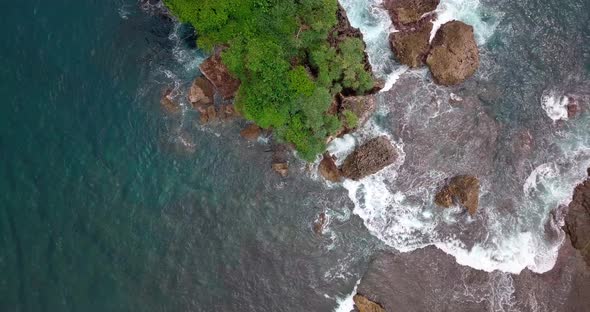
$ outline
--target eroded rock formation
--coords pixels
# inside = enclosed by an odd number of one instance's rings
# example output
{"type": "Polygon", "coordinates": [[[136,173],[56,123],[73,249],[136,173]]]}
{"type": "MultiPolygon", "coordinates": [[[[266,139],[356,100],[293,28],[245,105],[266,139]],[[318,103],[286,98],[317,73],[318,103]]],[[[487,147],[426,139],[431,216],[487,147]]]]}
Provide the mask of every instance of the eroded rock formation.
{"type": "Polygon", "coordinates": [[[441,0],[385,0],[383,4],[384,8],[388,11],[393,23],[399,26],[407,25],[419,22],[425,15],[435,10],[441,0]]]}
{"type": "Polygon", "coordinates": [[[341,174],[340,170],[337,166],[334,159],[330,154],[326,152],[323,157],[319,165],[318,170],[321,176],[325,179],[332,182],[336,183],[341,181],[341,174]]]}
{"type": "Polygon", "coordinates": [[[217,48],[215,53],[205,60],[199,67],[204,76],[211,82],[221,96],[225,99],[229,99],[234,97],[238,90],[240,85],[240,81],[231,75],[227,67],[222,63],[221,54],[222,49],[217,48]]]}
{"type": "Polygon", "coordinates": [[[480,185],[479,181],[476,177],[467,175],[461,175],[449,179],[439,192],[435,195],[435,203],[440,206],[448,208],[455,204],[465,207],[471,215],[475,214],[478,208],[479,202],[479,197],[480,185]]]}
{"type": "MultiPolygon", "coordinates": [[[[565,218],[565,229],[569,236],[573,247],[579,250],[582,254],[588,266],[590,267],[590,177],[584,182],[577,186],[574,192],[573,199],[569,206],[567,214],[565,218]]],[[[590,176],[590,168],[588,172],[590,176]]]]}
{"type": "Polygon", "coordinates": [[[385,311],[381,305],[377,303],[370,300],[364,296],[359,294],[356,294],[353,298],[354,303],[356,308],[360,312],[385,312],[385,311]]]}
{"type": "Polygon", "coordinates": [[[425,64],[426,55],[427,55],[430,49],[430,45],[429,40],[433,25],[430,22],[422,23],[417,27],[407,31],[401,31],[390,34],[390,43],[397,60],[402,64],[408,65],[409,67],[414,68],[419,67],[425,64]]]}
{"type": "Polygon", "coordinates": [[[355,180],[359,180],[365,177],[376,173],[386,167],[394,163],[398,156],[396,149],[386,136],[382,136],[370,140],[354,150],[354,152],[347,157],[344,162],[341,169],[343,176],[355,180]]]}

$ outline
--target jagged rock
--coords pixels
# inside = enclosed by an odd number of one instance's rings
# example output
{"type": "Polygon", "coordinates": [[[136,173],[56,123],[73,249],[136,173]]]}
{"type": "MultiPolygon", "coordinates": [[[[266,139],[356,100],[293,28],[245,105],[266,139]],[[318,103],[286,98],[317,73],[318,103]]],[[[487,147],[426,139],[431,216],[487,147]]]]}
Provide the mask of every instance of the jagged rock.
{"type": "Polygon", "coordinates": [[[313,226],[314,233],[316,233],[318,235],[322,235],[325,228],[327,224],[328,219],[326,214],[325,212],[321,212],[318,216],[316,220],[314,221],[313,226]]]}
{"type": "Polygon", "coordinates": [[[254,124],[248,124],[244,129],[240,131],[240,136],[250,141],[256,141],[260,135],[261,133],[261,128],[254,124]]]}
{"type": "Polygon", "coordinates": [[[461,83],[474,74],[479,65],[479,51],[474,36],[473,27],[457,20],[443,24],[436,34],[432,42],[432,47],[427,57],[426,61],[432,73],[435,82],[442,85],[453,85],[461,83]]]}
{"type": "Polygon", "coordinates": [[[217,48],[215,53],[205,60],[199,67],[204,76],[210,81],[224,99],[229,99],[234,97],[238,90],[240,85],[240,81],[231,75],[227,67],[222,63],[221,54],[222,49],[217,48]]]}
{"type": "Polygon", "coordinates": [[[170,89],[166,89],[168,90],[165,90],[161,98],[160,102],[161,106],[166,112],[171,113],[176,113],[180,111],[180,107],[177,103],[173,101],[172,94],[171,96],[172,90],[170,89]]]}
{"type": "Polygon", "coordinates": [[[343,176],[355,180],[359,180],[365,177],[376,173],[389,165],[394,163],[398,156],[395,148],[385,136],[374,138],[357,148],[345,160],[341,170],[343,176]]]}
{"type": "Polygon", "coordinates": [[[336,183],[341,181],[341,173],[335,162],[334,158],[326,152],[323,156],[323,158],[320,163],[318,169],[321,176],[325,179],[332,182],[336,183]]]}
{"type": "Polygon", "coordinates": [[[419,27],[408,31],[403,31],[392,33],[390,36],[390,42],[394,53],[398,61],[402,64],[408,65],[409,67],[414,68],[424,65],[425,58],[429,51],[430,47],[429,38],[430,40],[430,34],[433,26],[430,22],[419,24],[419,27]]]}
{"type": "Polygon", "coordinates": [[[213,86],[208,80],[201,77],[197,77],[193,82],[190,88],[188,97],[190,102],[195,106],[208,105],[213,104],[213,97],[214,93],[213,86]]]}
{"type": "Polygon", "coordinates": [[[233,105],[229,104],[227,105],[221,105],[219,111],[219,116],[221,120],[227,121],[233,118],[239,117],[238,113],[235,109],[233,105]]]}
{"type": "Polygon", "coordinates": [[[272,165],[272,169],[276,172],[283,177],[287,177],[288,175],[288,163],[284,162],[280,162],[282,163],[273,163],[272,165]]]}
{"type": "Polygon", "coordinates": [[[426,14],[435,10],[441,0],[385,0],[383,4],[384,8],[388,11],[393,22],[397,25],[406,25],[419,22],[423,17],[426,14]]]}
{"type": "Polygon", "coordinates": [[[458,204],[466,208],[471,215],[475,214],[478,208],[479,200],[480,183],[476,177],[465,175],[459,175],[461,176],[456,176],[447,181],[445,185],[435,196],[435,203],[440,206],[448,208],[454,204],[458,204]]]}
{"type": "MultiPolygon", "coordinates": [[[[574,192],[573,199],[569,206],[567,214],[565,218],[565,229],[569,236],[573,246],[581,252],[588,266],[590,266],[590,177],[584,182],[577,186],[574,192]]],[[[590,168],[588,172],[590,176],[590,168]]]]}
{"type": "Polygon", "coordinates": [[[365,96],[354,96],[344,97],[340,106],[340,112],[339,117],[341,121],[345,121],[346,119],[343,113],[346,109],[357,115],[358,121],[356,128],[360,127],[368,121],[376,110],[376,97],[373,95],[367,95],[365,96]]]}
{"type": "Polygon", "coordinates": [[[354,303],[359,312],[385,312],[385,309],[379,304],[370,300],[364,296],[359,294],[355,294],[353,298],[354,303]]]}
{"type": "Polygon", "coordinates": [[[216,121],[218,120],[218,115],[215,106],[211,105],[210,105],[206,107],[198,107],[198,110],[200,114],[200,121],[203,125],[204,124],[216,121]]]}

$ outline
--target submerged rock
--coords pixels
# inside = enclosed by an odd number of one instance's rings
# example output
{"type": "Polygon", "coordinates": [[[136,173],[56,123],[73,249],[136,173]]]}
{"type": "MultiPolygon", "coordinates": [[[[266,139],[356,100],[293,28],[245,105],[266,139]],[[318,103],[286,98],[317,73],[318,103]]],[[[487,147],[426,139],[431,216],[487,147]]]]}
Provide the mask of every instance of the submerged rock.
{"type": "Polygon", "coordinates": [[[318,235],[322,235],[325,228],[327,224],[328,219],[326,214],[325,212],[321,212],[316,219],[313,224],[313,229],[314,233],[318,235]]]}
{"type": "Polygon", "coordinates": [[[429,22],[425,23],[422,23],[416,28],[406,31],[395,32],[390,35],[390,41],[393,52],[399,62],[413,68],[415,68],[423,65],[430,48],[429,38],[433,25],[429,22]]]}
{"type": "Polygon", "coordinates": [[[213,86],[208,80],[201,77],[197,77],[193,82],[189,90],[188,100],[195,106],[208,105],[213,104],[213,97],[214,93],[213,86]]]}
{"type": "Polygon", "coordinates": [[[442,85],[453,85],[461,83],[474,74],[479,65],[479,51],[474,36],[473,27],[457,20],[443,24],[436,34],[432,42],[432,47],[427,57],[426,61],[432,73],[435,82],[442,85]]]}
{"type": "Polygon", "coordinates": [[[394,163],[398,156],[395,148],[385,136],[374,138],[357,148],[345,160],[341,170],[343,176],[355,180],[359,180],[365,177],[376,173],[386,167],[394,163]]]}
{"type": "MultiPolygon", "coordinates": [[[[584,182],[577,186],[574,192],[573,199],[569,206],[567,214],[565,218],[565,230],[569,235],[572,245],[581,252],[588,266],[590,267],[590,177],[584,182]]],[[[590,168],[588,173],[590,174],[590,168]]]]}
{"type": "Polygon", "coordinates": [[[359,294],[355,294],[353,298],[354,303],[359,312],[385,312],[385,309],[379,304],[370,300],[364,296],[359,294]]]}
{"type": "Polygon", "coordinates": [[[435,199],[436,204],[443,207],[448,208],[454,204],[458,204],[466,208],[472,216],[478,210],[480,185],[479,180],[475,177],[467,175],[459,175],[461,176],[456,176],[447,181],[446,185],[436,194],[435,199]]]}
{"type": "Polygon", "coordinates": [[[254,124],[248,124],[244,129],[240,131],[240,136],[250,141],[256,141],[260,135],[262,129],[256,125],[254,124]]]}
{"type": "Polygon", "coordinates": [[[284,162],[279,162],[281,163],[272,163],[271,168],[281,176],[283,177],[287,177],[288,175],[288,163],[284,162]]]}
{"type": "Polygon", "coordinates": [[[398,25],[406,25],[418,22],[422,19],[424,15],[435,10],[441,0],[385,0],[383,4],[384,7],[388,12],[393,22],[398,25]]]}
{"type": "Polygon", "coordinates": [[[342,178],[340,170],[337,166],[333,157],[326,152],[323,156],[323,158],[320,163],[318,169],[320,174],[323,178],[327,180],[335,183],[340,182],[342,178]]]}
{"type": "Polygon", "coordinates": [[[173,102],[172,93],[172,89],[169,89],[165,90],[160,100],[161,107],[167,112],[170,113],[176,113],[180,111],[180,107],[179,104],[174,101],[173,102]]]}
{"type": "Polygon", "coordinates": [[[221,54],[221,49],[216,49],[215,53],[205,60],[199,67],[204,76],[210,81],[224,99],[229,99],[234,97],[238,90],[240,85],[240,81],[231,75],[227,67],[222,63],[221,54]]]}
{"type": "Polygon", "coordinates": [[[344,111],[349,111],[353,113],[358,119],[357,125],[352,128],[359,128],[368,121],[376,110],[376,97],[373,95],[367,95],[365,96],[354,96],[344,97],[340,105],[340,111],[339,116],[340,120],[344,122],[347,118],[343,114],[344,111]]]}

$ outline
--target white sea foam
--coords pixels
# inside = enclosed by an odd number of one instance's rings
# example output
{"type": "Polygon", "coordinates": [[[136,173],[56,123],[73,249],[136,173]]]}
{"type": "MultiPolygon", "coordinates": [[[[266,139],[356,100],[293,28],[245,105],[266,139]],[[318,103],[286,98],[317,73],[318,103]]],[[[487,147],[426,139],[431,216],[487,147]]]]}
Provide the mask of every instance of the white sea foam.
{"type": "MultiPolygon", "coordinates": [[[[590,153],[586,145],[575,143],[588,134],[576,133],[573,138],[562,138],[562,151],[556,158],[563,161],[548,163],[532,169],[522,188],[522,192],[507,194],[514,202],[515,216],[510,216],[498,210],[494,201],[481,200],[480,209],[485,216],[466,217],[459,209],[437,210],[432,203],[437,183],[448,176],[443,172],[432,171],[420,176],[399,175],[400,167],[404,165],[403,142],[395,142],[403,156],[397,164],[360,181],[347,180],[343,184],[355,206],[353,213],[361,217],[369,231],[387,244],[403,252],[409,251],[429,245],[434,245],[454,257],[459,264],[490,272],[496,270],[517,274],[525,268],[541,273],[552,268],[563,236],[558,227],[554,229],[559,237],[548,239],[545,235],[550,211],[568,202],[574,186],[583,178],[584,168],[590,164],[590,153]],[[486,235],[474,242],[461,235],[461,229],[470,224],[479,224],[486,235]],[[412,187],[396,188],[402,180],[411,181],[412,187]]],[[[382,0],[340,0],[348,15],[352,25],[361,29],[365,37],[369,58],[377,75],[388,82],[387,90],[394,85],[398,77],[408,70],[394,62],[387,40],[388,34],[395,30],[387,14],[380,6],[382,0]]],[[[437,12],[435,28],[450,20],[460,20],[473,25],[477,42],[481,46],[492,36],[501,17],[501,13],[487,12],[478,0],[442,0],[437,12]]],[[[342,161],[357,143],[387,133],[372,121],[354,135],[333,141],[328,149],[342,161]]],[[[544,107],[551,108],[549,115],[555,120],[564,118],[564,108],[567,104],[561,95],[554,92],[546,95],[543,99],[544,107]]],[[[486,197],[485,177],[483,177],[481,197],[486,197]]],[[[380,107],[377,114],[387,114],[388,110],[380,107]]],[[[453,94],[453,100],[459,100],[458,96],[453,94]]]]}
{"type": "Polygon", "coordinates": [[[569,99],[566,95],[560,94],[554,90],[545,90],[541,97],[541,103],[542,107],[545,111],[548,117],[552,119],[554,122],[560,120],[568,120],[568,109],[569,99]]]}
{"type": "Polygon", "coordinates": [[[361,280],[359,279],[355,285],[351,294],[343,298],[336,298],[338,305],[335,309],[334,312],[349,312],[353,310],[354,310],[354,302],[353,298],[356,293],[358,285],[359,285],[361,280]]]}

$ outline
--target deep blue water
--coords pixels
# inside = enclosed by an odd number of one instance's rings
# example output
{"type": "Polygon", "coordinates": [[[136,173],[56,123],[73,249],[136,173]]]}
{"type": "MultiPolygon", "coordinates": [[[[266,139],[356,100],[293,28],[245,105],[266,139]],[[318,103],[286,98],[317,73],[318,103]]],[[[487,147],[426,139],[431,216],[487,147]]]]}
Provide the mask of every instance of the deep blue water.
{"type": "MultiPolygon", "coordinates": [[[[240,122],[219,126],[209,131],[199,131],[194,112],[180,116],[163,114],[158,100],[162,90],[174,83],[164,73],[165,68],[180,74],[187,81],[198,74],[195,66],[182,67],[172,54],[177,43],[167,37],[174,31],[170,20],[141,11],[135,1],[48,1],[26,0],[0,4],[3,14],[1,26],[0,93],[3,100],[0,116],[0,273],[0,311],[278,311],[278,307],[329,309],[337,303],[326,297],[350,292],[368,255],[358,245],[370,247],[372,240],[357,217],[350,221],[344,192],[323,192],[317,183],[296,175],[284,181],[269,170],[270,157],[266,146],[237,141],[240,122]],[[310,222],[329,204],[344,221],[333,221],[351,237],[343,247],[329,249],[334,240],[313,235],[310,222]],[[180,144],[180,138],[194,143],[194,149],[180,144]],[[341,261],[343,277],[333,266],[341,261]]],[[[180,44],[196,58],[198,52],[190,49],[190,39],[180,44]]]]}

